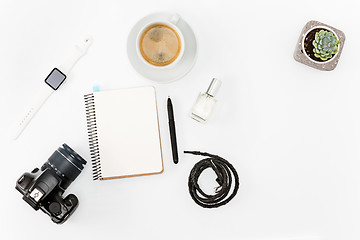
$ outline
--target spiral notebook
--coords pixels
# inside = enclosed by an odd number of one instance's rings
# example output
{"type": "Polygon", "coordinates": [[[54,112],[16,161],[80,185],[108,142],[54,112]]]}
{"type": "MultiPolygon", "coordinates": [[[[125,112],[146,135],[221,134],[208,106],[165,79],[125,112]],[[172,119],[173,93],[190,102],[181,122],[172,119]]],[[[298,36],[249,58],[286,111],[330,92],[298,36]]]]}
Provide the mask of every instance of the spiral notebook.
{"type": "Polygon", "coordinates": [[[163,173],[163,165],[160,136],[157,109],[155,87],[138,87],[132,88],[95,92],[84,96],[86,111],[90,150],[93,169],[93,180],[103,180],[128,177],[163,173]]]}

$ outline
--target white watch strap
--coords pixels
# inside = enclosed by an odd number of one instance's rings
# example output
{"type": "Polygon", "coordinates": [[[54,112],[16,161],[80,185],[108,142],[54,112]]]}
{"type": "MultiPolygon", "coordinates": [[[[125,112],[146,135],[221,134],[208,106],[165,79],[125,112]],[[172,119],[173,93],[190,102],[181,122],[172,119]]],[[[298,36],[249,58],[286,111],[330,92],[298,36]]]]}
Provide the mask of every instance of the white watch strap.
{"type": "Polygon", "coordinates": [[[46,100],[51,94],[51,93],[55,91],[50,87],[45,84],[43,84],[40,90],[37,94],[35,98],[30,102],[26,109],[17,122],[16,122],[11,131],[11,136],[9,136],[13,139],[16,139],[21,133],[28,124],[33,117],[41,107],[46,100]]]}
{"type": "MultiPolygon", "coordinates": [[[[30,103],[24,112],[19,119],[15,124],[11,130],[10,137],[15,140],[22,132],[28,124],[33,117],[41,107],[47,99],[55,90],[54,90],[44,82],[41,86],[40,92],[38,91],[36,96],[30,103]]],[[[81,57],[86,54],[88,49],[92,43],[92,37],[86,37],[80,44],[76,45],[72,53],[63,64],[58,67],[59,70],[66,75],[69,73],[72,68],[81,57]]]]}
{"type": "Polygon", "coordinates": [[[72,54],[70,55],[69,56],[63,64],[59,66],[58,67],[59,70],[66,75],[70,72],[72,68],[81,57],[86,54],[86,53],[88,49],[91,45],[93,41],[93,39],[89,36],[85,38],[78,44],[77,44],[73,50],[72,54]]]}

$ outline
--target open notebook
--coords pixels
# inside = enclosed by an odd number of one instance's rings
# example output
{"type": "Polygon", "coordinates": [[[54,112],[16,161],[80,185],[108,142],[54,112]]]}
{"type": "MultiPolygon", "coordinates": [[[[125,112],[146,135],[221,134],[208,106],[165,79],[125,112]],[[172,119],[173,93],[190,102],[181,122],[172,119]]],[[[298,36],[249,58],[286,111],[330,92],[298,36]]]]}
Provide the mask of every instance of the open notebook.
{"type": "Polygon", "coordinates": [[[90,149],[93,167],[93,180],[102,180],[135,176],[154,174],[163,172],[163,166],[161,146],[155,90],[154,87],[139,87],[132,88],[95,92],[84,96],[87,118],[90,149]]]}

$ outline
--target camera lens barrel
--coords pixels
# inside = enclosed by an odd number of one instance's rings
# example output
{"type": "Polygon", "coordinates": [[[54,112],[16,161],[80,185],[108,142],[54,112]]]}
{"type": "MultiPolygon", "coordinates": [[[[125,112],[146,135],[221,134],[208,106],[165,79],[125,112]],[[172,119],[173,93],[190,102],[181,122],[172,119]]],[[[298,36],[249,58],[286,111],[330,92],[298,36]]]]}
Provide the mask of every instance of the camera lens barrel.
{"type": "Polygon", "coordinates": [[[83,170],[84,166],[87,162],[78,154],[66,144],[63,144],[61,148],[60,146],[50,157],[43,167],[49,168],[53,170],[63,181],[62,187],[65,189],[70,185],[72,181],[74,181],[81,172],[83,170]]]}

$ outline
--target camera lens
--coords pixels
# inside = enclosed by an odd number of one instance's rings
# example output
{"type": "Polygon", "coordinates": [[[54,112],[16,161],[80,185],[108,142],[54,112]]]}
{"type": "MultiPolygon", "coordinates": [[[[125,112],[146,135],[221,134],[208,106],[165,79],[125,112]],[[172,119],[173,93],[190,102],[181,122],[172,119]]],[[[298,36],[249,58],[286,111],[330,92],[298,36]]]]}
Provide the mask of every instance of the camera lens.
{"type": "Polygon", "coordinates": [[[78,154],[66,144],[64,144],[60,147],[52,154],[48,160],[41,169],[47,168],[52,169],[63,181],[61,186],[65,189],[72,183],[81,172],[83,170],[84,166],[87,162],[78,154]]]}

